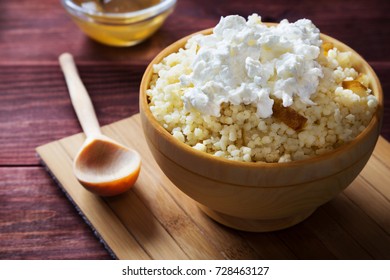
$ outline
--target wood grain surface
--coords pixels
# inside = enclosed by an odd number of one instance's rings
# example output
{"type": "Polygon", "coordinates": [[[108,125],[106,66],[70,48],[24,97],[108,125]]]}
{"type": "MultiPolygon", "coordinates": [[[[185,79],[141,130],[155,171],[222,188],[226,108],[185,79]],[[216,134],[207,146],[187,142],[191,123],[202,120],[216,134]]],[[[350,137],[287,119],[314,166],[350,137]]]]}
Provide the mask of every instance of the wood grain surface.
{"type": "MultiPolygon", "coordinates": [[[[279,21],[284,18],[294,21],[300,18],[310,18],[323,32],[349,45],[363,56],[371,65],[381,80],[385,99],[385,107],[382,136],[390,141],[390,15],[390,0],[348,0],[344,1],[326,0],[309,1],[265,0],[231,1],[179,0],[175,11],[159,31],[152,37],[140,45],[129,48],[115,48],[101,45],[90,40],[77,28],[66,13],[58,0],[22,1],[0,1],[0,110],[0,259],[104,259],[110,256],[40,164],[34,149],[38,146],[80,132],[81,129],[71,106],[65,82],[57,61],[59,54],[66,51],[74,55],[82,78],[92,98],[100,123],[106,125],[138,113],[138,89],[142,75],[149,61],[167,45],[188,34],[214,26],[221,16],[232,14],[249,15],[255,12],[261,15],[264,21],[279,21]]],[[[323,226],[320,222],[298,229],[265,235],[246,234],[240,242],[262,239],[267,246],[250,249],[260,251],[255,256],[269,256],[273,258],[343,258],[355,256],[359,258],[369,255],[370,243],[363,249],[355,246],[354,235],[370,235],[370,232],[350,232],[351,236],[343,246],[350,249],[348,255],[330,253],[317,248],[329,248],[329,241],[346,233],[340,232],[340,224],[353,222],[340,216],[338,221],[331,221],[335,232],[327,235],[321,230],[323,226]],[[314,245],[304,250],[294,248],[284,251],[277,248],[286,246],[286,242],[296,241],[292,246],[303,239],[314,245]],[[324,236],[322,241],[313,237],[313,231],[324,236]],[[276,239],[285,241],[274,243],[276,239]]],[[[350,199],[347,191],[336,199],[358,208],[363,201],[389,200],[389,196],[359,197],[359,202],[350,199]]],[[[338,209],[338,204],[332,202],[326,205],[327,211],[320,211],[317,215],[326,218],[345,209],[338,209]]],[[[376,215],[383,210],[373,207],[367,210],[376,215]]],[[[368,216],[364,221],[368,227],[374,223],[368,216]]],[[[341,252],[345,249],[341,247],[332,249],[341,252]]],[[[388,226],[388,219],[382,222],[388,226]]]]}
{"type": "Polygon", "coordinates": [[[181,191],[166,177],[157,164],[148,148],[145,137],[142,133],[136,137],[131,137],[132,132],[141,130],[140,116],[138,114],[103,127],[103,133],[113,139],[139,151],[143,151],[141,155],[143,164],[139,178],[131,191],[112,198],[102,198],[92,194],[83,188],[72,174],[72,162],[85,138],[84,134],[78,134],[37,147],[37,152],[56,180],[80,213],[117,259],[270,259],[274,258],[293,259],[390,259],[390,224],[389,214],[390,206],[389,177],[383,174],[389,173],[390,152],[382,153],[382,150],[390,151],[390,144],[381,137],[370,160],[359,176],[348,188],[345,192],[316,211],[305,221],[287,229],[268,233],[252,233],[233,230],[215,222],[208,217],[197,207],[197,203],[181,191]]]}

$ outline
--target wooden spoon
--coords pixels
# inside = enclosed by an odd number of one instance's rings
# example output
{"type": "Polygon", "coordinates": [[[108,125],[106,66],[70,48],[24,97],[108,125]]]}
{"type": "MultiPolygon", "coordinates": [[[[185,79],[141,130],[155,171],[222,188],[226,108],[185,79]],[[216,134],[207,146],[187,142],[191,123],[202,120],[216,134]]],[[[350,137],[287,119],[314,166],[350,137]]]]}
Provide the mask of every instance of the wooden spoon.
{"type": "Polygon", "coordinates": [[[96,194],[103,196],[113,196],[124,192],[133,186],[138,177],[140,171],[141,159],[139,154],[134,150],[128,148],[120,144],[101,133],[99,125],[92,103],[86,90],[79,76],[72,55],[65,53],[59,56],[60,65],[64,74],[73,106],[83,130],[87,137],[80,150],[74,160],[73,167],[74,173],[79,182],[88,190],[96,194]]]}

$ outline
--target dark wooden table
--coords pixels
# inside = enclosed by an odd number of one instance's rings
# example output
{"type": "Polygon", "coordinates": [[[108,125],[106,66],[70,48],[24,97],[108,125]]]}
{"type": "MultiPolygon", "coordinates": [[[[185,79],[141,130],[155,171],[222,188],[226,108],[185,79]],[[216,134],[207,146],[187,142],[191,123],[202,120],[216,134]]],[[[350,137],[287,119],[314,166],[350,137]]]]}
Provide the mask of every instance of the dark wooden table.
{"type": "MultiPolygon", "coordinates": [[[[93,100],[101,126],[127,117],[138,112],[138,89],[142,75],[149,61],[163,48],[178,39],[196,31],[214,26],[221,16],[232,14],[247,16],[255,12],[261,15],[264,21],[279,21],[286,18],[292,21],[305,17],[311,19],[323,32],[344,42],[360,53],[372,66],[381,80],[385,97],[385,111],[382,135],[390,141],[390,31],[390,0],[355,0],[337,1],[333,0],[299,1],[275,0],[231,1],[179,0],[175,11],[160,30],[146,42],[132,48],[116,48],[100,45],[85,37],[68,17],[58,0],[26,1],[1,1],[0,3],[0,220],[0,259],[109,259],[110,256],[42,166],[35,152],[37,146],[80,132],[80,127],[71,105],[64,79],[57,62],[58,55],[66,51],[74,55],[82,78],[93,100]]],[[[331,255],[322,255],[312,249],[296,253],[292,247],[290,258],[302,259],[335,258],[331,255]]],[[[286,243],[297,239],[297,231],[287,232],[283,236],[286,243]]]]}

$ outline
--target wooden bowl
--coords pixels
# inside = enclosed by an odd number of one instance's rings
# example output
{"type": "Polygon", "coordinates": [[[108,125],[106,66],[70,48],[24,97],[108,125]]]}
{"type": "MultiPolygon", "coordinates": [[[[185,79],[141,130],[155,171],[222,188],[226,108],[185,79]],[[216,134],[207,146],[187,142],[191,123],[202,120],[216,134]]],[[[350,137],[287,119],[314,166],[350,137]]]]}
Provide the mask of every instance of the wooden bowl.
{"type": "MultiPolygon", "coordinates": [[[[357,136],[354,140],[328,153],[308,159],[286,163],[254,163],[238,162],[214,156],[194,149],[176,139],[159,124],[150,111],[146,91],[149,87],[152,76],[152,66],[158,63],[165,57],[183,47],[191,35],[176,42],[166,48],[154,58],[146,70],[140,86],[140,112],[143,130],[149,147],[157,163],[169,179],[181,190],[198,203],[200,208],[209,216],[215,220],[227,226],[240,230],[260,232],[277,230],[289,227],[302,221],[311,215],[319,206],[329,201],[342,191],[354,180],[364,167],[371,155],[376,144],[380,131],[383,112],[383,95],[380,83],[374,71],[364,59],[351,48],[331,37],[321,34],[323,42],[331,42],[340,50],[352,52],[353,65],[358,71],[367,74],[371,81],[370,86],[374,94],[378,99],[378,109],[364,131],[357,136]]],[[[198,33],[211,34],[211,28],[198,33]]]]}

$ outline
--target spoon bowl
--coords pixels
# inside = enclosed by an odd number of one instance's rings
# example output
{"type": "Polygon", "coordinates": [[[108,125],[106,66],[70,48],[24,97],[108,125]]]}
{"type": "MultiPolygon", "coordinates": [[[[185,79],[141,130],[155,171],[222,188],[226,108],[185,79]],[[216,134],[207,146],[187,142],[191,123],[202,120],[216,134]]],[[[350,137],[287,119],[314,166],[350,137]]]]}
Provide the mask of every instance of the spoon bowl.
{"type": "Polygon", "coordinates": [[[66,53],[59,57],[60,64],[64,74],[69,91],[72,103],[82,127],[87,137],[75,158],[73,164],[73,170],[76,177],[80,183],[88,190],[100,196],[112,196],[120,194],[131,188],[137,180],[140,171],[141,161],[140,155],[134,150],[129,148],[102,134],[91,101],[85,88],[79,77],[73,58],[70,54],[66,53]]]}
{"type": "Polygon", "coordinates": [[[122,193],[129,189],[136,181],[140,168],[140,157],[138,153],[131,149],[129,149],[107,137],[101,135],[100,137],[92,138],[88,138],[84,143],[74,160],[73,170],[76,177],[83,186],[90,191],[102,196],[110,196],[122,193]]]}

